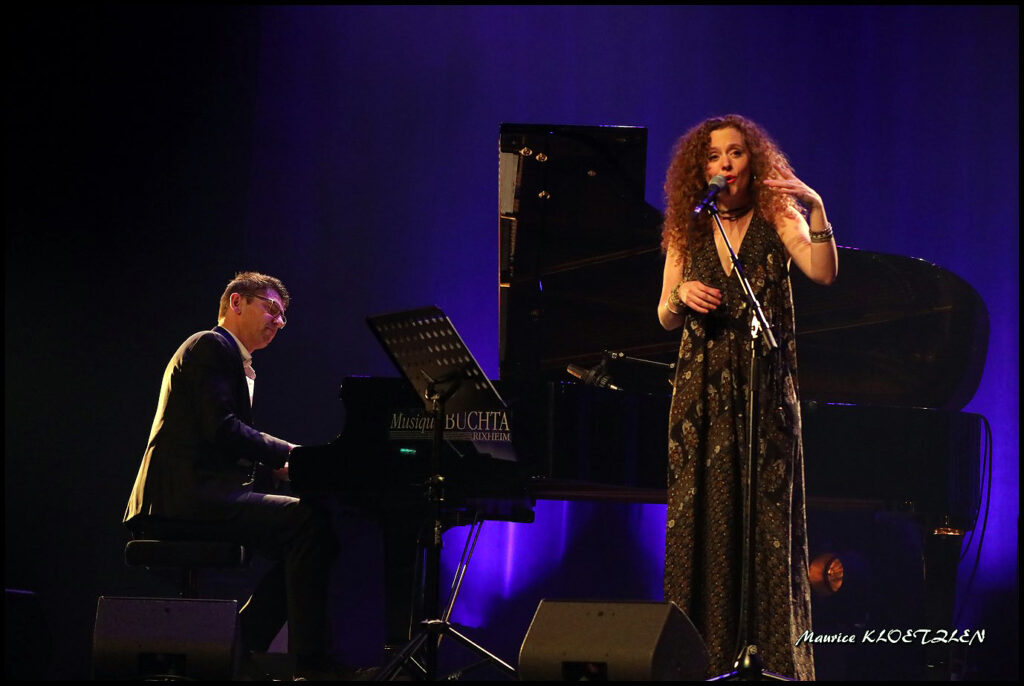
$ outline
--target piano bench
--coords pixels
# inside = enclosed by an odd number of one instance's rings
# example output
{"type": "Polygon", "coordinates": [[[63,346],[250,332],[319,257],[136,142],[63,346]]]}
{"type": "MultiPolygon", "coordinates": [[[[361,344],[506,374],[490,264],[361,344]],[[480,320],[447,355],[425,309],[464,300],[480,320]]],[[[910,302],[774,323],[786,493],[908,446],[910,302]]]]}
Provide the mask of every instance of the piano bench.
{"type": "Polygon", "coordinates": [[[199,598],[198,579],[198,572],[203,569],[218,569],[241,568],[248,565],[250,555],[244,546],[235,543],[203,541],[134,539],[128,542],[125,548],[125,561],[128,566],[163,569],[179,569],[181,574],[180,589],[179,595],[183,598],[199,598]]]}

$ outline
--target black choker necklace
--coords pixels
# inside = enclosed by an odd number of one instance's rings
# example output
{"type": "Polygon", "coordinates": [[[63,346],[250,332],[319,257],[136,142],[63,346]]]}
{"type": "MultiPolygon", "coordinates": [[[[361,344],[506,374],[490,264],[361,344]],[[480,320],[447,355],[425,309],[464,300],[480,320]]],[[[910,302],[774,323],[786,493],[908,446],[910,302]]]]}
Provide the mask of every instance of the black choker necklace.
{"type": "Polygon", "coordinates": [[[734,221],[743,217],[753,209],[754,205],[751,204],[743,207],[731,210],[719,210],[720,217],[727,220],[734,221]]]}

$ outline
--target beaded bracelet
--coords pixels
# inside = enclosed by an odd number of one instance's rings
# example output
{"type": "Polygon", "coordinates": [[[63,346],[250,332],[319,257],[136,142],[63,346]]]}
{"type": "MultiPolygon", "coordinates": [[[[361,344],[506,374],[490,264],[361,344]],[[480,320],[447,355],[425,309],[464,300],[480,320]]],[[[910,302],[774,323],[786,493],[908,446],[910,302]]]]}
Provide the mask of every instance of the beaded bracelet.
{"type": "Polygon", "coordinates": [[[812,243],[826,243],[833,239],[834,235],[833,228],[830,222],[826,221],[826,226],[824,230],[818,232],[812,231],[809,232],[810,239],[812,243]]]}
{"type": "Polygon", "coordinates": [[[673,314],[680,315],[681,311],[674,310],[669,306],[672,305],[681,308],[686,308],[685,304],[681,299],[678,292],[681,282],[678,282],[670,292],[668,299],[666,302],[666,308],[673,314]]]}

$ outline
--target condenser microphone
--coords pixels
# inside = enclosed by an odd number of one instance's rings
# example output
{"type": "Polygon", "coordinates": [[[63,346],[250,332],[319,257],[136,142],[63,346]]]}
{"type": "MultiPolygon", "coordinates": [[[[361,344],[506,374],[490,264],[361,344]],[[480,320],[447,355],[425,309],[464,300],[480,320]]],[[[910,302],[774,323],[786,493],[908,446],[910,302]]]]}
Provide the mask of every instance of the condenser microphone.
{"type": "Polygon", "coordinates": [[[587,369],[583,367],[573,364],[569,364],[566,371],[571,375],[581,380],[584,385],[590,385],[602,388],[607,388],[613,390],[623,390],[611,383],[611,377],[603,372],[603,365],[599,365],[591,369],[587,369]]]}
{"type": "Polygon", "coordinates": [[[719,193],[729,185],[726,179],[723,175],[715,175],[709,182],[707,191],[704,197],[694,209],[694,215],[699,214],[711,205],[719,193]]]}

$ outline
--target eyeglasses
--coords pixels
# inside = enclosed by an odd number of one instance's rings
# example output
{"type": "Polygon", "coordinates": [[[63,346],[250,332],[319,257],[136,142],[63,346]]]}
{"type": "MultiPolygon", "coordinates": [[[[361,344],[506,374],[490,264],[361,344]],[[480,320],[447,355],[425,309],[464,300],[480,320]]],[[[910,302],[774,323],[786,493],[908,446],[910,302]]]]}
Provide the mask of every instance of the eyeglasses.
{"type": "Polygon", "coordinates": [[[274,318],[280,318],[282,325],[282,327],[287,324],[287,319],[282,308],[275,300],[254,293],[246,295],[260,299],[268,304],[266,308],[267,312],[274,318]]]}

